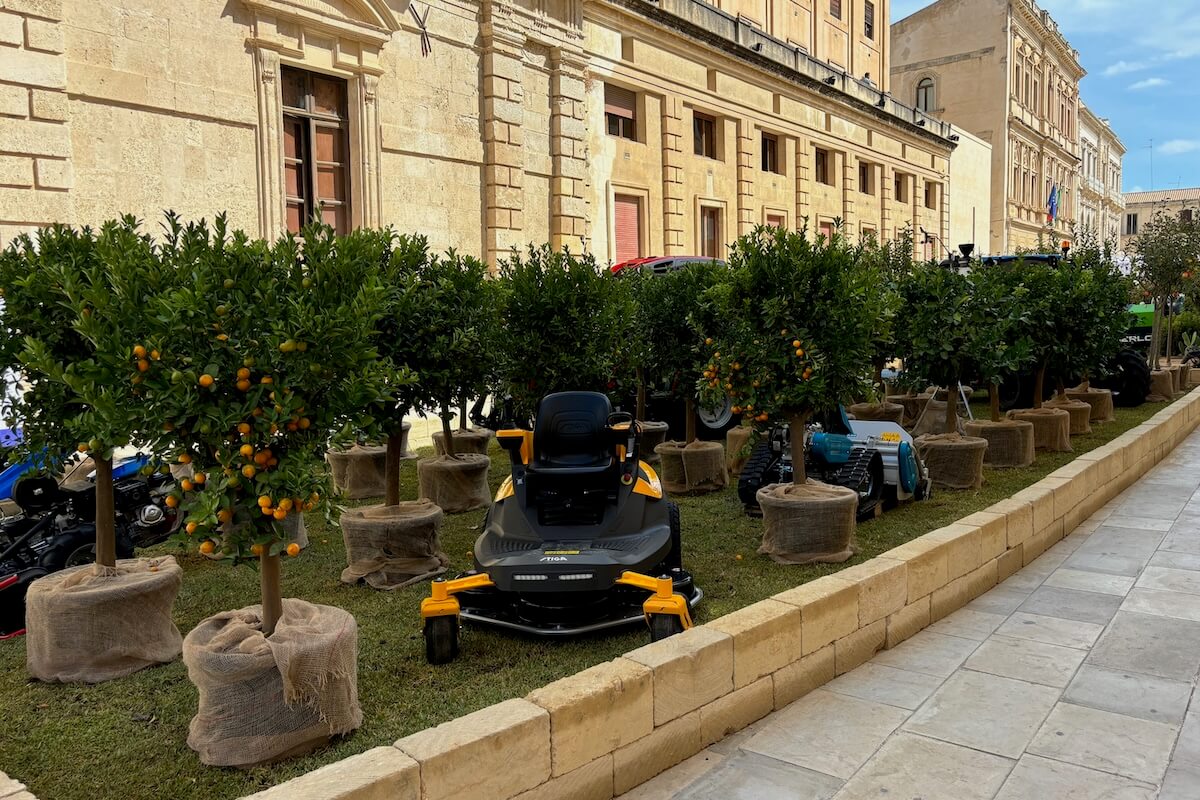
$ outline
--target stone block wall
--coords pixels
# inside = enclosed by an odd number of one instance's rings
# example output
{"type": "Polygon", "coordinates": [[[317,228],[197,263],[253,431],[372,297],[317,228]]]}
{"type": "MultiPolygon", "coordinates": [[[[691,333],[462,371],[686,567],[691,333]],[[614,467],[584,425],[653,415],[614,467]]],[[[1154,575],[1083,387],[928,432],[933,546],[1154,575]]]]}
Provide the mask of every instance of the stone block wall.
{"type": "Polygon", "coordinates": [[[374,800],[441,800],[464,792],[497,800],[609,800],[866,661],[880,650],[893,647],[982,594],[1030,562],[1141,477],[1200,425],[1199,389],[1113,441],[1079,457],[1016,495],[863,563],[797,587],[663,641],[653,643],[532,692],[527,697],[504,702],[331,765],[253,796],[250,800],[374,800]]]}

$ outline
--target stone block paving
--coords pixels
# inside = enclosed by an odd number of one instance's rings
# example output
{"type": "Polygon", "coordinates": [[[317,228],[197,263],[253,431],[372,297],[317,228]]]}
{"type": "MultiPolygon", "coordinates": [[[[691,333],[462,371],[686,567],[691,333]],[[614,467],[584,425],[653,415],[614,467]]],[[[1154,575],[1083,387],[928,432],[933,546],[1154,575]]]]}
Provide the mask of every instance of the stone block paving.
{"type": "Polygon", "coordinates": [[[1032,563],[983,596],[893,648],[622,796],[623,800],[856,800],[870,798],[937,800],[1200,800],[1200,460],[1200,435],[1198,431],[1133,486],[1032,563]]]}

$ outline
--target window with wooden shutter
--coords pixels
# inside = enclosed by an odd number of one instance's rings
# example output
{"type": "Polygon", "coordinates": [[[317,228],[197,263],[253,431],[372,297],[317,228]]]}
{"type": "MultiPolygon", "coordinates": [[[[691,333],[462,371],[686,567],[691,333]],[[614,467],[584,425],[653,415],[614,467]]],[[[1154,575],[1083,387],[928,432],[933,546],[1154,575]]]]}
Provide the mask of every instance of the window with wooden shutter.
{"type": "Polygon", "coordinates": [[[781,229],[786,228],[786,217],[781,214],[766,214],[766,223],[768,226],[781,229]]]}
{"type": "Polygon", "coordinates": [[[718,258],[722,257],[721,248],[721,208],[705,206],[700,208],[700,221],[701,225],[700,236],[700,255],[709,258],[718,258]]]}
{"type": "Polygon", "coordinates": [[[764,133],[761,136],[761,167],[763,171],[773,173],[782,174],[782,167],[779,156],[778,138],[772,134],[764,133]]]}
{"type": "Polygon", "coordinates": [[[816,148],[815,153],[815,178],[816,182],[826,185],[835,185],[833,178],[833,171],[831,161],[832,156],[830,151],[820,148],[816,148]]]}
{"type": "Polygon", "coordinates": [[[340,233],[348,232],[351,225],[350,204],[347,94],[345,81],[289,67],[281,67],[281,78],[283,106],[283,147],[288,231],[297,232],[320,210],[321,219],[340,233]]]}
{"type": "Polygon", "coordinates": [[[694,154],[715,159],[717,155],[716,138],[716,121],[713,117],[693,111],[694,131],[694,154]]]}
{"type": "Polygon", "coordinates": [[[867,39],[874,40],[875,26],[875,8],[874,4],[871,0],[867,0],[864,9],[864,34],[867,39]]]}
{"type": "Polygon", "coordinates": [[[830,4],[829,7],[831,16],[840,20],[842,17],[842,5],[841,0],[830,0],[830,4]]]}
{"type": "Polygon", "coordinates": [[[641,257],[640,212],[640,198],[636,196],[617,194],[614,199],[615,262],[620,263],[641,257]]]}
{"type": "Polygon", "coordinates": [[[637,96],[635,92],[615,85],[605,84],[605,111],[607,130],[608,134],[614,136],[631,140],[637,140],[636,111],[637,96]]]}

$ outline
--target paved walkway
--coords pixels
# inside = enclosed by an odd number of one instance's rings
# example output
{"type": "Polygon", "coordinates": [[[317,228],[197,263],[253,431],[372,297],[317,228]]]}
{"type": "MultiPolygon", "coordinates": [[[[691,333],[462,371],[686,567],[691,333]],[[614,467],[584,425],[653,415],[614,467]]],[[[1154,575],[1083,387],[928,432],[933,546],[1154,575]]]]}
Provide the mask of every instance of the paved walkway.
{"type": "Polygon", "coordinates": [[[856,800],[863,798],[910,800],[1196,800],[1200,797],[1200,692],[1195,691],[1200,655],[1200,431],[1150,473],[1043,556],[979,599],[898,646],[623,796],[623,800],[775,800],[856,800]]]}

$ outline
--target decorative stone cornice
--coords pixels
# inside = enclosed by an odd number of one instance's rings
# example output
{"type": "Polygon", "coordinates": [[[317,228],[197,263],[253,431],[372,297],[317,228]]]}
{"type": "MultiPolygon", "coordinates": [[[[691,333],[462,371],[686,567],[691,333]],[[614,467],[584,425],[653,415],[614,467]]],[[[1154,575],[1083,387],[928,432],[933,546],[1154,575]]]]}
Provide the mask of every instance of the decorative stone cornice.
{"type": "Polygon", "coordinates": [[[400,29],[400,25],[389,7],[381,0],[348,0],[345,4],[358,13],[352,17],[320,0],[242,0],[243,4],[254,14],[256,21],[283,20],[311,29],[320,30],[333,35],[371,44],[379,48],[390,40],[392,33],[400,29]]]}

